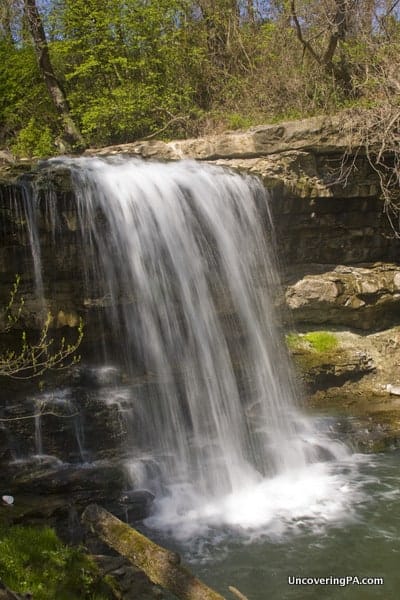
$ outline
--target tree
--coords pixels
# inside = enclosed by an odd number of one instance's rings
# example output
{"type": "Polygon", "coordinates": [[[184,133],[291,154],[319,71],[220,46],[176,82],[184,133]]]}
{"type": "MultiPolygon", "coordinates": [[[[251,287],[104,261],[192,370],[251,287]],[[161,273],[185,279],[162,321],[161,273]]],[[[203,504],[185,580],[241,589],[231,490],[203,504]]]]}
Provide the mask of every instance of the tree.
{"type": "Polygon", "coordinates": [[[196,76],[194,64],[198,60],[197,45],[189,43],[190,28],[189,5],[188,0],[161,0],[157,2],[139,2],[135,0],[118,0],[111,2],[100,0],[63,0],[56,5],[51,16],[59,39],[51,46],[64,69],[64,75],[71,104],[81,123],[84,135],[95,145],[125,142],[155,134],[169,124],[173,124],[175,135],[184,130],[193,106],[196,76]]]}
{"type": "Polygon", "coordinates": [[[60,137],[68,138],[70,146],[82,144],[79,128],[89,145],[117,144],[155,136],[174,137],[201,135],[218,129],[243,127],[272,120],[304,117],[318,113],[336,111],[349,106],[370,106],[381,102],[386,84],[384,73],[394,82],[387,58],[391,53],[392,72],[398,63],[390,48],[397,48],[399,38],[400,0],[202,0],[43,0],[40,14],[35,0],[3,0],[0,9],[0,143],[22,156],[45,156],[55,152],[55,143],[60,137]]]}
{"type": "Polygon", "coordinates": [[[31,34],[40,72],[43,78],[54,106],[62,121],[63,125],[65,140],[68,145],[73,148],[82,148],[85,144],[83,137],[78,128],[71,115],[70,108],[64,91],[60,83],[55,74],[50,57],[49,51],[43,26],[36,4],[35,0],[24,0],[24,7],[29,29],[31,34]]]}
{"type": "Polygon", "coordinates": [[[331,75],[350,92],[350,85],[351,79],[343,53],[339,61],[335,59],[340,43],[346,40],[354,14],[354,7],[356,3],[349,0],[332,0],[328,2],[321,3],[321,7],[313,7],[312,12],[316,17],[311,25],[310,35],[306,34],[298,13],[296,0],[290,0],[290,11],[297,37],[303,48],[303,53],[310,57],[330,75],[331,75]]]}

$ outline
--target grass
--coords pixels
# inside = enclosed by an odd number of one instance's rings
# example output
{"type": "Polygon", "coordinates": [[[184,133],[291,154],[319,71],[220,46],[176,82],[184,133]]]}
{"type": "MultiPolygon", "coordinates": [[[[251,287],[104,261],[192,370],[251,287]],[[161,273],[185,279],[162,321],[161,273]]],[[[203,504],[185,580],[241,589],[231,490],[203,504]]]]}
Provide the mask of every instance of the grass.
{"type": "Polygon", "coordinates": [[[16,526],[0,528],[0,578],[9,588],[18,593],[30,592],[36,600],[105,600],[110,597],[106,585],[101,580],[96,566],[84,552],[81,548],[67,546],[60,541],[54,530],[49,527],[16,526]]]}
{"type": "Polygon", "coordinates": [[[315,352],[322,353],[326,353],[335,350],[338,346],[338,341],[336,336],[330,332],[322,331],[315,331],[313,332],[309,332],[305,334],[299,334],[291,333],[286,336],[286,342],[290,350],[310,349],[315,352]]]}

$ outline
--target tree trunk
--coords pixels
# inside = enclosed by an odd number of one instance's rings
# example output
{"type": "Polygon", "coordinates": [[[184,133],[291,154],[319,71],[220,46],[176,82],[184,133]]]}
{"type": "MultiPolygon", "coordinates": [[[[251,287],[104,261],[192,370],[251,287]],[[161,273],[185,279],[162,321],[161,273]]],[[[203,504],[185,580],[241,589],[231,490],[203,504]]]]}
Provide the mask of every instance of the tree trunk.
{"type": "Polygon", "coordinates": [[[193,575],[190,571],[180,564],[180,556],[158,545],[132,528],[98,505],[92,504],[87,507],[82,516],[82,521],[89,529],[109,546],[125,557],[148,576],[152,582],[171,592],[181,600],[225,600],[222,596],[207,586],[193,575]]]}
{"type": "Polygon", "coordinates": [[[74,148],[81,148],[85,146],[84,140],[70,113],[68,102],[64,91],[54,72],[50,57],[49,51],[43,26],[36,4],[35,0],[24,0],[24,6],[29,28],[33,41],[36,55],[40,72],[44,80],[51,98],[56,109],[62,120],[66,144],[74,148]]]}

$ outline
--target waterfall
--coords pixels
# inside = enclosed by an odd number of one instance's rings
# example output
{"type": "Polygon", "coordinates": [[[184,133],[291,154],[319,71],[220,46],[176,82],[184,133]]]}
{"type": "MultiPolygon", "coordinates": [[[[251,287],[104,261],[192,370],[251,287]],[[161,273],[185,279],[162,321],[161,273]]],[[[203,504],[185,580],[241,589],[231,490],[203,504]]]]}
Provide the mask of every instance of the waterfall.
{"type": "MultiPolygon", "coordinates": [[[[132,378],[139,368],[152,382],[152,393],[142,398],[135,394],[135,387],[123,393],[124,406],[130,403],[132,408],[125,411],[133,421],[130,470],[140,484],[166,497],[173,497],[183,511],[224,498],[240,495],[243,491],[290,474],[295,477],[310,464],[318,462],[321,445],[333,455],[341,454],[337,446],[318,435],[296,407],[296,389],[289,360],[282,339],[275,304],[279,291],[273,228],[269,213],[269,197],[261,183],[253,177],[240,175],[218,167],[186,161],[171,163],[144,162],[138,159],[116,157],[108,159],[88,158],[49,160],[50,169],[70,170],[77,209],[81,252],[88,295],[100,297],[107,306],[107,319],[114,341],[104,359],[110,363],[121,363],[132,378]]],[[[53,224],[62,221],[53,205],[51,211],[53,224]]],[[[36,258],[40,257],[35,236],[30,233],[36,258]]]]}

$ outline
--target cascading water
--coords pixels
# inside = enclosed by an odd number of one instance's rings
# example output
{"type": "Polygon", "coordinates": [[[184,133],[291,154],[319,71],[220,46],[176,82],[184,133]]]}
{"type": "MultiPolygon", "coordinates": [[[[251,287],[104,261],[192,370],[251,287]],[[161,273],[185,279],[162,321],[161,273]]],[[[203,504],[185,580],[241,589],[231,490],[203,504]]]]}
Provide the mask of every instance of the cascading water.
{"type": "MultiPolygon", "coordinates": [[[[256,179],[240,176],[219,168],[187,162],[163,164],[123,158],[101,159],[58,159],[44,164],[32,187],[28,176],[3,213],[7,243],[15,248],[8,281],[21,260],[23,293],[32,289],[29,272],[37,278],[32,312],[46,310],[46,294],[54,314],[80,305],[86,312],[85,342],[97,349],[63,383],[40,392],[6,394],[0,422],[0,430],[10,452],[10,480],[21,466],[22,480],[39,462],[38,485],[83,489],[121,515],[137,520],[146,513],[151,495],[139,491],[145,487],[156,496],[152,514],[142,525],[152,538],[183,554],[197,574],[225,596],[232,584],[253,600],[333,597],[394,599],[398,597],[399,513],[398,452],[373,456],[351,454],[329,430],[335,418],[307,417],[296,407],[296,389],[283,345],[274,300],[279,292],[267,195],[256,179]],[[352,575],[385,577],[382,586],[323,586],[288,585],[292,578],[346,581],[352,575]],[[134,489],[120,494],[124,474],[120,463],[126,464],[134,489]],[[23,251],[28,240],[30,255],[23,251]],[[28,416],[40,410],[35,420],[28,416]],[[70,195],[70,173],[74,192],[70,195]]],[[[71,513],[72,530],[77,516],[71,513]]]]}
{"type": "MultiPolygon", "coordinates": [[[[88,286],[95,285],[108,299],[112,329],[122,342],[125,365],[132,368],[133,358],[141,357],[147,373],[153,373],[157,382],[156,394],[135,404],[134,417],[141,423],[132,452],[138,456],[142,452],[158,465],[158,479],[170,511],[171,501],[176,515],[206,507],[206,512],[223,498],[235,498],[278,477],[302,473],[310,463],[318,462],[321,446],[332,455],[343,455],[343,448],[318,436],[296,408],[295,388],[289,363],[278,332],[274,302],[279,288],[266,191],[256,179],[237,175],[219,168],[187,162],[164,164],[117,158],[112,160],[88,159],[64,159],[53,163],[70,169],[79,212],[80,230],[90,248],[91,261],[86,267],[88,286]]],[[[150,481],[142,462],[133,460],[131,466],[135,478],[141,477],[143,486],[154,487],[154,469],[150,481]]],[[[322,492],[318,486],[305,501],[322,492]]]]}
{"type": "Polygon", "coordinates": [[[71,164],[83,232],[89,232],[99,263],[91,266],[99,279],[103,277],[110,299],[113,327],[125,341],[126,363],[131,363],[131,352],[142,355],[147,371],[155,373],[160,385],[160,401],[142,407],[143,428],[147,432],[149,448],[161,458],[164,480],[170,482],[197,481],[199,494],[216,495],[237,489],[262,475],[272,474],[288,468],[303,466],[307,458],[296,432],[292,413],[294,404],[290,372],[277,335],[272,300],[278,284],[272,251],[266,247],[256,203],[265,201],[263,190],[256,181],[235,176],[221,170],[185,163],[177,165],[144,164],[136,161],[124,161],[108,164],[98,159],[71,164]],[[95,217],[99,208],[106,222],[106,233],[95,217]],[[258,423],[252,424],[246,412],[251,406],[256,414],[258,423]],[[225,330],[221,315],[225,312],[231,332],[225,330]],[[125,300],[119,312],[121,295],[125,300]],[[237,338],[229,341],[229,332],[237,338]]]}
{"type": "MultiPolygon", "coordinates": [[[[184,161],[172,164],[154,163],[119,157],[105,160],[92,158],[50,160],[51,169],[70,169],[76,199],[87,292],[106,299],[108,318],[126,370],[133,376],[138,363],[155,383],[154,393],[141,398],[127,387],[115,396],[133,423],[129,465],[134,481],[156,493],[156,512],[151,523],[160,526],[181,522],[211,523],[222,522],[253,528],[273,521],[278,513],[293,518],[310,510],[335,513],[336,505],[327,508],[327,502],[343,484],[321,458],[345,459],[346,449],[320,433],[298,412],[291,368],[279,334],[274,300],[279,289],[266,191],[256,179],[235,174],[221,168],[184,161]]],[[[55,204],[48,209],[53,224],[61,221],[55,204]]],[[[191,535],[191,526],[181,535],[191,535]]]]}

